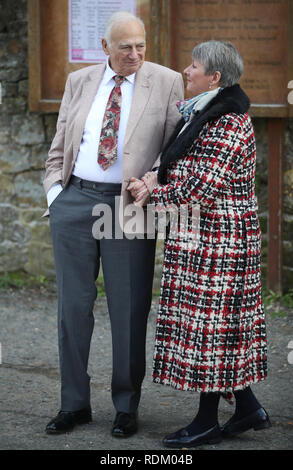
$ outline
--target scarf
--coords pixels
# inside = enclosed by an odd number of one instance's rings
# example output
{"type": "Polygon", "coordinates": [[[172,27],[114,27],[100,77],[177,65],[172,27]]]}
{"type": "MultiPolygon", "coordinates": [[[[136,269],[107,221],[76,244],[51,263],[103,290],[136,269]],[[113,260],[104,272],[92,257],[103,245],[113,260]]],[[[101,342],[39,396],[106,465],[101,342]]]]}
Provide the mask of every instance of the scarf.
{"type": "Polygon", "coordinates": [[[188,100],[178,101],[177,106],[185,121],[191,120],[194,115],[205,107],[211,99],[215,97],[222,88],[217,88],[217,89],[205,92],[192,98],[188,100]]]}
{"type": "Polygon", "coordinates": [[[190,123],[197,113],[199,113],[218,93],[223,88],[217,88],[217,89],[205,92],[192,98],[188,100],[178,101],[177,106],[179,111],[182,115],[183,119],[185,120],[185,124],[181,130],[179,134],[181,134],[184,130],[190,123]]]}

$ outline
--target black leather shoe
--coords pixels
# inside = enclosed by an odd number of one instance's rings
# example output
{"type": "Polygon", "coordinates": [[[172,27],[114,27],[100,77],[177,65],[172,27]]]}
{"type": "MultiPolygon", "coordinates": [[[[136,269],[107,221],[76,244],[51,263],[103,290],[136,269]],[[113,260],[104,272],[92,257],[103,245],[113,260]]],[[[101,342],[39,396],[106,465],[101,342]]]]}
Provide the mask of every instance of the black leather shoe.
{"type": "Polygon", "coordinates": [[[116,415],[111,432],[112,436],[117,437],[128,437],[132,435],[137,432],[138,425],[137,424],[137,414],[135,413],[130,413],[118,412],[116,415]]]}
{"type": "Polygon", "coordinates": [[[181,429],[176,432],[166,436],[163,440],[163,444],[167,447],[177,448],[188,447],[195,447],[204,444],[213,444],[221,442],[221,432],[218,424],[211,428],[201,433],[193,435],[188,432],[185,428],[181,429]]]}
{"type": "Polygon", "coordinates": [[[46,427],[46,434],[60,434],[68,432],[72,430],[76,424],[84,424],[88,423],[92,421],[91,408],[89,407],[77,411],[71,412],[65,412],[61,410],[56,417],[51,420],[46,427]]]}
{"type": "Polygon", "coordinates": [[[269,428],[272,426],[268,415],[264,408],[259,408],[258,410],[248,416],[236,421],[233,421],[233,417],[226,423],[222,426],[221,430],[223,437],[230,437],[235,436],[244,432],[250,429],[259,430],[269,428]]]}

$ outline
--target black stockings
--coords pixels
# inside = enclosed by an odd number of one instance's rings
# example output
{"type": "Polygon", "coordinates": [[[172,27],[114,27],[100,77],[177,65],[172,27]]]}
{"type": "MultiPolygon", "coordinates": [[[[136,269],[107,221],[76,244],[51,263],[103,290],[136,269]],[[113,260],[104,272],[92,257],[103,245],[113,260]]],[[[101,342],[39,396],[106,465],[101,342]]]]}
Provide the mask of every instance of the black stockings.
{"type": "MultiPolygon", "coordinates": [[[[220,393],[214,392],[206,393],[202,392],[200,395],[200,401],[198,413],[194,419],[186,428],[187,431],[192,434],[203,432],[218,424],[218,409],[220,397],[220,393]]],[[[262,406],[260,404],[254,395],[250,387],[245,388],[247,389],[233,392],[236,400],[236,408],[232,419],[238,420],[254,412],[262,406]]]]}

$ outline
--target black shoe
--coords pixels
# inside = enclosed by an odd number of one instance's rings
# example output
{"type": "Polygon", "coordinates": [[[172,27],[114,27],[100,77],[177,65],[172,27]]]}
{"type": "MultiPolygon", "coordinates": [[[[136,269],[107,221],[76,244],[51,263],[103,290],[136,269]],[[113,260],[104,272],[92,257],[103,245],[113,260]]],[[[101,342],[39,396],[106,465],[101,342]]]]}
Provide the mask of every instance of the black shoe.
{"type": "Polygon", "coordinates": [[[117,437],[128,437],[132,435],[137,432],[137,414],[135,413],[130,413],[118,412],[116,415],[111,432],[112,436],[117,437]]]}
{"type": "Polygon", "coordinates": [[[195,447],[204,444],[214,444],[222,441],[220,428],[218,424],[209,429],[201,433],[193,435],[191,434],[184,428],[176,432],[166,436],[163,440],[163,444],[167,447],[179,448],[184,447],[195,447]]]}
{"type": "Polygon", "coordinates": [[[223,437],[230,437],[235,436],[244,432],[250,429],[259,430],[269,428],[272,426],[268,415],[264,408],[259,408],[258,410],[251,414],[241,419],[237,420],[233,420],[233,416],[227,423],[225,423],[221,430],[223,437]]]}
{"type": "Polygon", "coordinates": [[[60,434],[68,432],[72,430],[76,424],[84,424],[88,423],[92,421],[91,408],[89,407],[77,411],[71,412],[59,411],[58,415],[50,421],[46,427],[46,434],[60,434]]]}

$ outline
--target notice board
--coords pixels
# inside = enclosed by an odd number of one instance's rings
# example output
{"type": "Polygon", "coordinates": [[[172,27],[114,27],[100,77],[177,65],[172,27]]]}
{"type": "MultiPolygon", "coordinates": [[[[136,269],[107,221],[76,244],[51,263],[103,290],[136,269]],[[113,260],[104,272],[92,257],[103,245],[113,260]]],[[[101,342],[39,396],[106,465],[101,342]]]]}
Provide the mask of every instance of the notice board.
{"type": "Polygon", "coordinates": [[[251,114],[255,116],[274,117],[285,117],[293,114],[288,102],[288,84],[293,78],[292,46],[293,42],[293,2],[289,0],[171,0],[171,28],[170,32],[171,44],[171,67],[181,72],[191,61],[191,53],[194,46],[199,43],[213,39],[232,42],[238,49],[244,60],[245,70],[240,83],[252,102],[251,114]]]}
{"type": "MultiPolygon", "coordinates": [[[[147,60],[153,60],[181,72],[190,64],[192,48],[200,42],[212,39],[229,41],[235,44],[244,59],[245,70],[240,83],[250,98],[252,103],[250,114],[256,117],[283,117],[293,116],[293,107],[288,104],[289,85],[293,78],[293,0],[125,0],[126,7],[132,8],[134,2],[136,14],[142,18],[145,24],[147,33],[147,60]]],[[[78,31],[78,23],[72,28],[70,18],[82,25],[85,15],[94,19],[98,11],[100,19],[97,26],[93,20],[93,27],[88,23],[86,38],[88,44],[97,42],[97,38],[104,26],[105,19],[110,9],[123,7],[123,0],[28,0],[29,40],[29,57],[30,111],[58,112],[68,73],[100,61],[95,51],[80,45],[84,42],[82,26],[78,31]],[[87,4],[86,12],[80,9],[81,1],[87,4]],[[71,7],[75,16],[68,13],[71,7]]]]}

